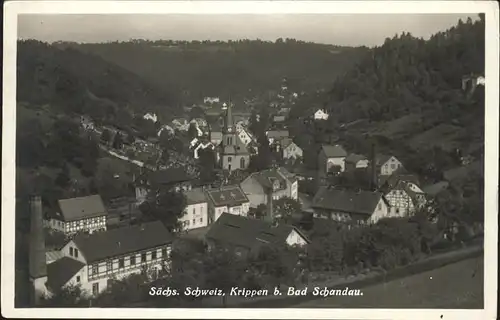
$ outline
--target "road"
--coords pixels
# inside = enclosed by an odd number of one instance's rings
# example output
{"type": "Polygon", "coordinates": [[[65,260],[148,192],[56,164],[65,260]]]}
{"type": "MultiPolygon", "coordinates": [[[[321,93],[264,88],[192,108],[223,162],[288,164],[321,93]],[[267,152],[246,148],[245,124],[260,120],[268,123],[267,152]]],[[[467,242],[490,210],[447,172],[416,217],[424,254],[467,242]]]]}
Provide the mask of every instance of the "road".
{"type": "Polygon", "coordinates": [[[388,282],[367,287],[362,290],[364,296],[354,297],[330,297],[308,301],[291,307],[296,308],[446,308],[479,309],[483,308],[484,269],[483,256],[465,260],[426,272],[388,282]]]}

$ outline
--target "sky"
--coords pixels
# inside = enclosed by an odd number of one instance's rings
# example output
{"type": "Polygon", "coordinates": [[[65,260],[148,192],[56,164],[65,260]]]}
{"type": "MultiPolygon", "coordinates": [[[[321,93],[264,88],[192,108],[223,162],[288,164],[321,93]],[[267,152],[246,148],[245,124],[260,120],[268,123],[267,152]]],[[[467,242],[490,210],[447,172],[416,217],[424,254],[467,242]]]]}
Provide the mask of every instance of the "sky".
{"type": "Polygon", "coordinates": [[[464,21],[470,16],[474,21],[478,14],[296,14],[280,15],[276,14],[232,15],[144,14],[100,14],[62,14],[56,15],[42,14],[18,15],[18,39],[35,39],[48,42],[61,41],[91,42],[126,41],[131,39],[168,40],[226,40],[248,39],[275,40],[279,38],[294,38],[298,40],[345,46],[380,46],[386,38],[402,32],[409,32],[414,36],[426,38],[437,32],[446,30],[457,23],[461,17],[464,21]]]}

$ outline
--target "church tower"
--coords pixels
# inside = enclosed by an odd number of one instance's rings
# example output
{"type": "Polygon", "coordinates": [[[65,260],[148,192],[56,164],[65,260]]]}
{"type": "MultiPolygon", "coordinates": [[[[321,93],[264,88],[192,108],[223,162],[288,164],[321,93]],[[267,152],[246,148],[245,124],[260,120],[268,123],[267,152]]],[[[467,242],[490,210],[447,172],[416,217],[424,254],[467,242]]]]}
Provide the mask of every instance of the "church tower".
{"type": "Polygon", "coordinates": [[[35,306],[40,303],[40,298],[47,293],[46,289],[47,275],[45,242],[43,226],[42,205],[41,196],[35,195],[30,197],[30,215],[31,219],[30,224],[29,261],[29,276],[32,289],[31,295],[32,305],[35,306]]]}
{"type": "Polygon", "coordinates": [[[231,172],[231,171],[239,169],[244,169],[248,168],[250,158],[250,154],[245,144],[240,139],[237,133],[232,113],[232,104],[230,100],[227,106],[223,130],[222,131],[221,155],[220,157],[222,168],[231,172]]]}

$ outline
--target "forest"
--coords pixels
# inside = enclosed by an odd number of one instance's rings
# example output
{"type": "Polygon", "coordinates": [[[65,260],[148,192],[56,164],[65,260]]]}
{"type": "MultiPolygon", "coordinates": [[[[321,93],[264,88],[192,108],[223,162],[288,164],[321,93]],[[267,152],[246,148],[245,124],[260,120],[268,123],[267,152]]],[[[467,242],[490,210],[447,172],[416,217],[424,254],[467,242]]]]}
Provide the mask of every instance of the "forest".
{"type": "Polygon", "coordinates": [[[297,92],[315,90],[332,84],[336,76],[342,73],[369,50],[365,47],[355,48],[309,43],[292,39],[278,39],[274,42],[255,40],[244,40],[224,42],[220,41],[197,41],[187,42],[134,40],[136,41],[87,44],[58,44],[58,46],[70,46],[82,51],[94,54],[131,71],[161,88],[173,88],[182,94],[180,98],[185,105],[208,96],[229,97],[241,100],[246,97],[261,96],[272,90],[279,91],[282,79],[286,77],[288,89],[297,92]]]}
{"type": "MultiPolygon", "coordinates": [[[[438,173],[459,165],[458,160],[461,156],[472,154],[477,158],[481,157],[484,141],[484,86],[479,86],[471,96],[462,87],[462,77],[472,75],[479,76],[484,75],[485,51],[485,29],[484,16],[480,15],[478,19],[459,20],[456,26],[434,35],[428,40],[417,38],[406,32],[386,39],[383,45],[371,49],[368,55],[357,63],[326,92],[306,95],[292,109],[289,120],[291,129],[299,144],[312,152],[303,152],[308,155],[314,155],[320,144],[338,141],[352,152],[369,155],[372,143],[376,145],[379,152],[392,153],[402,160],[413,171],[439,179],[438,173]],[[331,114],[326,123],[314,125],[304,124],[304,119],[319,108],[324,108],[331,114]],[[426,170],[430,163],[434,163],[436,168],[426,170]]],[[[304,161],[313,167],[316,162],[314,156],[304,161]]]]}

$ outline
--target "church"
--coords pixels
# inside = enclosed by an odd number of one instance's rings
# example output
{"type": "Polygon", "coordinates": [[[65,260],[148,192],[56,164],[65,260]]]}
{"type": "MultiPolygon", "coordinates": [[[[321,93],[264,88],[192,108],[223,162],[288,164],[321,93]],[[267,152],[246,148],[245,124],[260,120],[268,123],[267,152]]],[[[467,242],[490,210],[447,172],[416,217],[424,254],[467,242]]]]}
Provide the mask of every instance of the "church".
{"type": "Polygon", "coordinates": [[[238,134],[232,113],[232,105],[229,103],[226,110],[224,125],[222,131],[222,140],[217,149],[218,157],[221,168],[230,172],[235,170],[248,168],[250,160],[250,153],[247,147],[238,134]]]}

